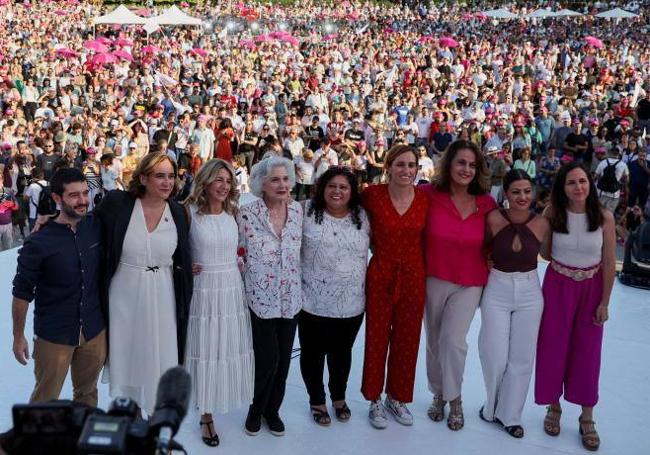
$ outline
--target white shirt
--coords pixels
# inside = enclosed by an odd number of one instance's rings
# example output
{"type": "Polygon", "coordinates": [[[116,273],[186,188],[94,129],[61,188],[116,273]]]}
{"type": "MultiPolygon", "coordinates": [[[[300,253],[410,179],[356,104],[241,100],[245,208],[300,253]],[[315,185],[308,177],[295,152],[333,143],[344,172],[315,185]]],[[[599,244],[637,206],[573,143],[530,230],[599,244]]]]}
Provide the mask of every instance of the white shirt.
{"type": "Polygon", "coordinates": [[[215,138],[214,134],[212,130],[208,128],[203,129],[199,128],[194,130],[192,135],[191,142],[199,144],[199,155],[204,162],[211,158],[215,138]]]}
{"type": "Polygon", "coordinates": [[[306,204],[303,225],[302,250],[301,259],[302,277],[303,309],[309,313],[323,317],[336,318],[349,318],[362,314],[365,309],[365,281],[368,256],[370,227],[366,213],[362,208],[360,213],[361,229],[357,228],[350,214],[344,218],[335,218],[324,212],[322,222],[317,225],[314,214],[307,216],[311,202],[306,204]]]}
{"type": "Polygon", "coordinates": [[[24,194],[29,198],[29,218],[33,219],[37,218],[37,211],[40,194],[43,188],[48,186],[48,183],[44,180],[39,180],[38,183],[34,182],[29,185],[25,190],[24,194]]]}
{"type": "Polygon", "coordinates": [[[314,183],[315,161],[312,157],[312,161],[307,162],[303,157],[299,156],[294,158],[294,163],[297,168],[297,179],[300,184],[310,185],[314,183]]]}
{"type": "Polygon", "coordinates": [[[242,207],[237,217],[237,223],[239,227],[239,246],[244,249],[245,268],[244,277],[246,294],[249,307],[261,319],[282,318],[292,318],[300,311],[302,303],[300,255],[302,237],[303,209],[297,201],[291,201],[288,206],[286,223],[279,238],[272,228],[268,209],[262,198],[242,207]]]}
{"type": "Polygon", "coordinates": [[[432,117],[419,117],[415,120],[418,127],[418,138],[424,139],[428,139],[431,127],[433,121],[432,117]]]}
{"type": "Polygon", "coordinates": [[[294,158],[300,157],[305,147],[303,140],[299,136],[294,139],[288,138],[284,140],[283,148],[289,150],[291,154],[294,158]]]}
{"type": "Polygon", "coordinates": [[[600,226],[593,232],[588,231],[588,221],[586,213],[574,213],[567,210],[567,226],[568,234],[556,232],[552,233],[552,258],[564,265],[570,267],[587,268],[595,265],[601,262],[602,256],[603,232],[600,226]]]}

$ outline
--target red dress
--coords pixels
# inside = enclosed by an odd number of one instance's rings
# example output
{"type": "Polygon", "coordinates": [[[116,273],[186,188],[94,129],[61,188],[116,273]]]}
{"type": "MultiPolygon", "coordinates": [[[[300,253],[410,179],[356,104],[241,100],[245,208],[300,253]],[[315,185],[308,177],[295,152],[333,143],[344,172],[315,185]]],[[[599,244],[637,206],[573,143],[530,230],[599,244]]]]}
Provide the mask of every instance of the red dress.
{"type": "Polygon", "coordinates": [[[387,185],[369,186],[362,194],[363,205],[369,217],[372,232],[371,241],[373,253],[367,272],[366,289],[366,335],[362,388],[362,393],[367,400],[379,399],[383,389],[387,354],[388,360],[386,391],[393,399],[403,402],[412,402],[416,365],[425,300],[425,273],[423,247],[423,238],[428,210],[428,197],[416,187],[414,200],[408,210],[401,217],[392,204],[387,185]]]}
{"type": "Polygon", "coordinates": [[[217,138],[217,142],[216,157],[224,160],[230,163],[232,160],[232,153],[231,142],[235,136],[235,131],[231,128],[226,128],[218,133],[217,138]]]}

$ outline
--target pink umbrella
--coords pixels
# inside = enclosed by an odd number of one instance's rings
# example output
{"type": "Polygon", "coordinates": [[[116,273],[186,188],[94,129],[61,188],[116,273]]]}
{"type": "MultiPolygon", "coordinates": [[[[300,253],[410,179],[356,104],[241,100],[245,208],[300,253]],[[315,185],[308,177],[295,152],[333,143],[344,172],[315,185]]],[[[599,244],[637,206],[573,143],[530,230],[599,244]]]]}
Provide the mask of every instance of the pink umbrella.
{"type": "Polygon", "coordinates": [[[428,35],[423,35],[415,42],[420,43],[424,43],[429,42],[434,40],[434,38],[432,36],[428,35]]]}
{"type": "Polygon", "coordinates": [[[299,40],[295,37],[291,36],[284,40],[284,41],[294,46],[298,46],[299,44],[299,40]]]}
{"type": "Polygon", "coordinates": [[[108,64],[115,63],[118,61],[117,57],[109,53],[98,53],[89,60],[91,61],[93,65],[103,65],[108,64]]]}
{"type": "Polygon", "coordinates": [[[80,54],[70,48],[64,47],[56,50],[56,54],[66,58],[76,57],[80,54]]]}
{"type": "Polygon", "coordinates": [[[357,11],[353,11],[347,15],[347,18],[350,20],[358,20],[360,17],[360,13],[357,11]]]}
{"type": "Polygon", "coordinates": [[[445,47],[454,48],[459,46],[459,43],[454,39],[450,37],[443,37],[439,39],[439,44],[441,47],[445,47]]]}
{"type": "Polygon", "coordinates": [[[255,49],[256,47],[256,45],[254,41],[249,39],[244,39],[239,42],[240,46],[249,49],[255,49]]]}
{"type": "Polygon", "coordinates": [[[295,40],[297,41],[297,39],[290,34],[286,33],[279,38],[280,41],[284,42],[291,43],[295,40]]]}
{"type": "Polygon", "coordinates": [[[200,55],[198,56],[204,57],[208,54],[207,53],[204,49],[198,48],[194,48],[189,51],[189,52],[195,55],[200,55]]]}
{"type": "Polygon", "coordinates": [[[334,34],[328,34],[324,36],[323,35],[322,41],[329,41],[333,40],[337,38],[337,34],[333,33],[334,34]]]}
{"type": "Polygon", "coordinates": [[[466,13],[462,15],[461,19],[465,21],[470,20],[472,19],[474,15],[471,13],[466,13]]]}
{"type": "Polygon", "coordinates": [[[595,37],[591,36],[584,37],[584,41],[589,45],[595,48],[599,49],[603,47],[604,46],[603,42],[599,39],[595,37]]]}
{"type": "Polygon", "coordinates": [[[129,52],[122,50],[117,50],[112,53],[112,55],[126,61],[130,61],[130,62],[134,61],[133,57],[129,52]]]}
{"type": "Polygon", "coordinates": [[[114,43],[115,45],[121,47],[132,47],[133,45],[133,41],[129,39],[121,38],[119,38],[114,41],[114,43]]]}
{"type": "Polygon", "coordinates": [[[291,35],[287,32],[285,31],[274,31],[270,33],[269,36],[274,39],[281,39],[284,37],[289,36],[291,35]]]}
{"type": "Polygon", "coordinates": [[[9,0],[0,0],[0,6],[4,6],[9,4],[9,0]]]}
{"type": "Polygon", "coordinates": [[[267,35],[263,34],[262,34],[255,37],[255,42],[268,42],[272,41],[272,38],[267,35]]]}
{"type": "Polygon", "coordinates": [[[141,16],[144,17],[148,17],[152,14],[150,10],[146,8],[142,8],[140,9],[135,11],[136,14],[141,16]]]}
{"type": "Polygon", "coordinates": [[[108,48],[103,44],[100,42],[96,40],[89,40],[84,43],[84,48],[89,49],[87,50],[92,50],[98,53],[104,53],[108,52],[108,48]]]}
{"type": "Polygon", "coordinates": [[[159,47],[152,45],[147,45],[149,46],[144,46],[141,51],[146,54],[147,53],[153,54],[156,53],[162,52],[162,48],[161,50],[159,47]]]}
{"type": "Polygon", "coordinates": [[[113,44],[113,41],[110,39],[106,37],[102,36],[99,37],[94,40],[106,46],[113,44]]]}

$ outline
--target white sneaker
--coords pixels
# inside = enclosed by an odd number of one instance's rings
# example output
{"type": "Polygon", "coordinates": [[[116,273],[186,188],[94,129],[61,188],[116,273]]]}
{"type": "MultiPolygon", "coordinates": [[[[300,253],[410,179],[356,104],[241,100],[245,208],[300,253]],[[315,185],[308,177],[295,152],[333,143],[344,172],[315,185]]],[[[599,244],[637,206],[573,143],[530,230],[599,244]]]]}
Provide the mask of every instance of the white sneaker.
{"type": "Polygon", "coordinates": [[[402,402],[394,400],[387,396],[384,402],[384,406],[395,419],[399,423],[406,426],[409,426],[413,424],[413,417],[406,405],[402,402]]]}
{"type": "Polygon", "coordinates": [[[369,410],[369,419],[370,423],[374,428],[379,429],[385,429],[387,426],[387,418],[383,407],[380,400],[375,400],[370,403],[369,410]]]}

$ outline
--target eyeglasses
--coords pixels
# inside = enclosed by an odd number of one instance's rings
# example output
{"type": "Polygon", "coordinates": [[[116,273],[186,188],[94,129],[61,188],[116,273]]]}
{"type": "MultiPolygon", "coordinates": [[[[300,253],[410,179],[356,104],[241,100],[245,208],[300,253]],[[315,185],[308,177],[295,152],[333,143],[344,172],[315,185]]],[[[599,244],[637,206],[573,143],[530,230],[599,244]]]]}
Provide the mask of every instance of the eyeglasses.
{"type": "Polygon", "coordinates": [[[44,144],[44,148],[53,148],[53,144],[44,144]]]}

